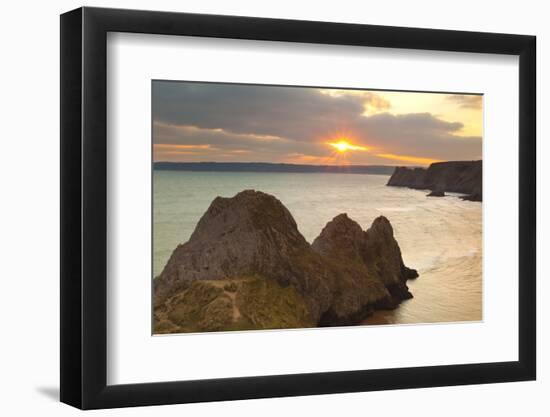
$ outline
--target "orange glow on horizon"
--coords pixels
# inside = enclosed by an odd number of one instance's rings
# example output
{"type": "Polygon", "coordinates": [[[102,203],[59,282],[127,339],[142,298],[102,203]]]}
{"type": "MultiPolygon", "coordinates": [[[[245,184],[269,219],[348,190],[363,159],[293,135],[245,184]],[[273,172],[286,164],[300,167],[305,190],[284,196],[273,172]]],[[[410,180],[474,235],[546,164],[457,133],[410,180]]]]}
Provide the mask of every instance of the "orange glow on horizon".
{"type": "Polygon", "coordinates": [[[400,161],[407,162],[415,163],[425,165],[429,165],[436,162],[441,162],[441,160],[429,158],[410,156],[404,155],[400,155],[388,153],[382,153],[380,154],[376,154],[376,156],[383,158],[400,161]]]}

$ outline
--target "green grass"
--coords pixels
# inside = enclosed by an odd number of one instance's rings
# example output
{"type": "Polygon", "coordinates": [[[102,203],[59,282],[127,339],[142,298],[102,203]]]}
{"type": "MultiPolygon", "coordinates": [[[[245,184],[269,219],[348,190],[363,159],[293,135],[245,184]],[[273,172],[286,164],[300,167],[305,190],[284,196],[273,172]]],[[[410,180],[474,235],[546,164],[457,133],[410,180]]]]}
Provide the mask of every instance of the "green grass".
{"type": "Polygon", "coordinates": [[[314,327],[315,323],[311,320],[307,306],[300,295],[293,286],[282,287],[276,281],[263,277],[256,276],[252,277],[242,277],[224,282],[196,281],[190,284],[187,289],[169,299],[161,306],[155,309],[155,333],[209,332],[214,331],[249,330],[314,327]]]}
{"type": "Polygon", "coordinates": [[[264,329],[291,328],[312,327],[314,324],[310,317],[307,307],[303,299],[298,293],[294,287],[290,286],[284,288],[271,279],[258,278],[253,280],[243,282],[237,292],[236,297],[237,306],[243,318],[243,326],[252,326],[253,328],[264,329]]]}

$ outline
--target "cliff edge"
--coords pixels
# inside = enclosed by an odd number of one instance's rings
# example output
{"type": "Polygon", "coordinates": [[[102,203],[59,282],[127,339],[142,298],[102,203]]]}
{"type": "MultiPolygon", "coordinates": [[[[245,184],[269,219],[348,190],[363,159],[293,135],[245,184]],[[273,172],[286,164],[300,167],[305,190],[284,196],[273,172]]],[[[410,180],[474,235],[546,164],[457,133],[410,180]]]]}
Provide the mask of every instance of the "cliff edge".
{"type": "Polygon", "coordinates": [[[453,192],[467,194],[463,199],[473,201],[482,201],[482,160],[477,161],[460,161],[440,162],[431,164],[427,169],[419,168],[397,167],[387,183],[388,186],[398,186],[416,189],[429,189],[438,193],[445,192],[453,192]]]}

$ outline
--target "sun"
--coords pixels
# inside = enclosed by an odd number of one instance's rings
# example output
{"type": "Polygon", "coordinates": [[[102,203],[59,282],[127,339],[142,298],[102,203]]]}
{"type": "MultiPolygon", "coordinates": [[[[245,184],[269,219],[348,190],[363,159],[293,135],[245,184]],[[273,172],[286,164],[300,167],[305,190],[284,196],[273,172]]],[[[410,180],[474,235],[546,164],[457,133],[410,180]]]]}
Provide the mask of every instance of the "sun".
{"type": "Polygon", "coordinates": [[[341,139],[336,142],[329,142],[328,145],[329,145],[336,149],[338,152],[343,153],[352,150],[367,151],[369,147],[354,145],[350,143],[346,140],[345,139],[341,139]]]}

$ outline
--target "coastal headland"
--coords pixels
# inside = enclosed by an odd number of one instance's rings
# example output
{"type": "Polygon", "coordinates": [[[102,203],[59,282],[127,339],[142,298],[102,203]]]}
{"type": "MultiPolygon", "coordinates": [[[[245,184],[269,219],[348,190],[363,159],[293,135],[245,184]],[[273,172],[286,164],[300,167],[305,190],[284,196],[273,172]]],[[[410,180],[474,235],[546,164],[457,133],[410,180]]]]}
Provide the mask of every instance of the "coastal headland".
{"type": "Polygon", "coordinates": [[[389,220],[383,216],[376,217],[368,229],[364,230],[343,212],[329,221],[311,245],[303,238],[291,213],[276,197],[259,191],[245,190],[230,198],[216,197],[198,223],[189,240],[175,248],[162,272],[153,280],[154,296],[154,333],[169,333],[337,326],[357,324],[375,310],[396,308],[402,301],[413,297],[407,286],[407,280],[418,277],[417,271],[405,266],[389,220]]]}

